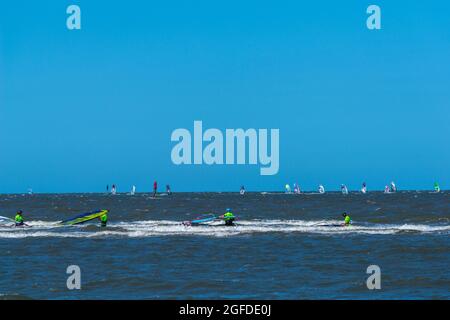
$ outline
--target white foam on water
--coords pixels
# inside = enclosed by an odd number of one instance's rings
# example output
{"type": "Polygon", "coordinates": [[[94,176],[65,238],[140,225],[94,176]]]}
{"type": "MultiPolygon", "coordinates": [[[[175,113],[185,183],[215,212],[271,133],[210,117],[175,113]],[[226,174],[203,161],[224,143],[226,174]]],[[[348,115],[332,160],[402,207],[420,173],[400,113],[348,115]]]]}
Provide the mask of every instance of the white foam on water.
{"type": "Polygon", "coordinates": [[[114,237],[128,237],[132,238],[162,236],[181,236],[179,235],[222,237],[253,234],[276,233],[296,233],[334,235],[356,234],[377,235],[385,235],[411,233],[428,234],[450,234],[450,225],[404,224],[357,224],[347,227],[339,226],[343,222],[336,220],[317,220],[313,221],[297,220],[238,220],[235,227],[224,226],[222,221],[216,221],[208,225],[186,226],[179,221],[167,220],[148,220],[144,221],[110,223],[106,229],[94,226],[79,225],[75,226],[59,226],[56,221],[35,221],[29,222],[30,228],[0,227],[0,238],[54,237],[59,238],[91,238],[114,237]]]}

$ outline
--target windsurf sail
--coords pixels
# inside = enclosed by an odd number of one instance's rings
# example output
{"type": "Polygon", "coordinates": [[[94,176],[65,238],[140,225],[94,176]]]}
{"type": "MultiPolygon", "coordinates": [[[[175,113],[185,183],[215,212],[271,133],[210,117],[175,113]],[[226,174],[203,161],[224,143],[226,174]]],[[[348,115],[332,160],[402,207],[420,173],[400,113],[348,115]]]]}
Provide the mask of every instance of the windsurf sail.
{"type": "Polygon", "coordinates": [[[183,222],[183,224],[188,225],[199,225],[205,223],[211,222],[217,219],[217,216],[213,214],[205,214],[193,220],[189,221],[183,222]]]}
{"type": "Polygon", "coordinates": [[[434,184],[434,188],[435,192],[440,192],[440,187],[438,183],[436,181],[434,184]]]}
{"type": "Polygon", "coordinates": [[[390,192],[396,192],[397,190],[395,183],[392,181],[390,185],[390,192]]]}
{"type": "Polygon", "coordinates": [[[325,190],[323,185],[319,185],[318,191],[320,191],[318,192],[322,194],[325,193],[325,190]]]}
{"type": "Polygon", "coordinates": [[[285,193],[291,193],[291,188],[289,184],[286,184],[285,187],[285,193]]]}
{"type": "Polygon", "coordinates": [[[1,216],[0,217],[0,224],[10,223],[14,223],[15,221],[12,219],[7,217],[1,216]]]}
{"type": "Polygon", "coordinates": [[[84,223],[91,220],[98,218],[107,213],[108,213],[108,210],[99,210],[91,212],[82,214],[60,222],[60,224],[67,225],[74,225],[84,223]]]}

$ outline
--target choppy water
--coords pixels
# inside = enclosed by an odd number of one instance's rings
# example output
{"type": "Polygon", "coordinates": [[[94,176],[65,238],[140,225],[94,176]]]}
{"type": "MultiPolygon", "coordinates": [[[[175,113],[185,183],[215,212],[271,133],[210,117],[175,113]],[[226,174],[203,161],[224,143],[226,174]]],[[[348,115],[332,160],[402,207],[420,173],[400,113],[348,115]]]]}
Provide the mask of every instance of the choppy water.
{"type": "Polygon", "coordinates": [[[0,215],[13,217],[16,210],[21,208],[31,228],[12,228],[6,225],[0,226],[0,297],[54,299],[105,299],[182,298],[335,299],[345,298],[360,299],[395,299],[450,298],[450,239],[450,192],[437,193],[424,192],[376,193],[342,195],[338,193],[293,195],[250,193],[244,195],[225,193],[183,193],[153,199],[144,194],[130,195],[73,194],[59,195],[0,195],[0,215]],[[63,227],[57,225],[58,221],[96,209],[110,209],[110,222],[108,228],[100,228],[97,224],[63,227]],[[203,213],[223,213],[228,206],[239,218],[235,227],[227,227],[217,224],[207,226],[185,227],[180,222],[192,219],[203,213]],[[82,274],[82,290],[69,291],[66,286],[66,267],[74,264],[80,266],[82,274]],[[382,290],[371,291],[366,288],[367,267],[373,264],[380,266],[382,274],[382,290]],[[340,223],[343,210],[351,215],[354,225],[348,228],[325,226],[340,223]]]}

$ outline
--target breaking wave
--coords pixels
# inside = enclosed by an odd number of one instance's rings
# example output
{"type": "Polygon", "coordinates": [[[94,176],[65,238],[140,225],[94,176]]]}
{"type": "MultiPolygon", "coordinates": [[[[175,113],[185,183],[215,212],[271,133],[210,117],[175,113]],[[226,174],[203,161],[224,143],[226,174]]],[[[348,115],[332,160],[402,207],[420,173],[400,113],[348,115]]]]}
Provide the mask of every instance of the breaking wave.
{"type": "Polygon", "coordinates": [[[341,221],[333,220],[318,220],[314,221],[296,220],[240,220],[232,227],[225,226],[220,222],[196,226],[184,226],[181,221],[165,220],[148,220],[144,221],[110,223],[105,229],[93,224],[70,226],[61,226],[55,221],[33,221],[28,223],[31,227],[17,228],[5,225],[0,226],[0,238],[56,237],[65,238],[80,238],[127,237],[133,238],[163,236],[199,236],[224,237],[242,235],[272,233],[296,233],[334,235],[357,234],[375,235],[410,234],[450,234],[450,225],[446,224],[433,225],[423,224],[384,224],[362,223],[355,222],[352,226],[346,227],[341,226],[341,221]]]}

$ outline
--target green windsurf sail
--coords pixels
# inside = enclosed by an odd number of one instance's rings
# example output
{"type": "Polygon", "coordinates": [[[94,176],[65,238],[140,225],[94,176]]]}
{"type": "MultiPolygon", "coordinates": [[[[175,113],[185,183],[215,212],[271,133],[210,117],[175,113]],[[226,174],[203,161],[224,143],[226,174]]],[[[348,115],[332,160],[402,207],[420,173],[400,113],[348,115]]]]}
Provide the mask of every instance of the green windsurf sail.
{"type": "Polygon", "coordinates": [[[109,212],[107,211],[109,210],[99,210],[95,211],[82,214],[60,222],[60,224],[67,225],[72,225],[81,224],[91,220],[99,218],[103,215],[109,212]]]}

